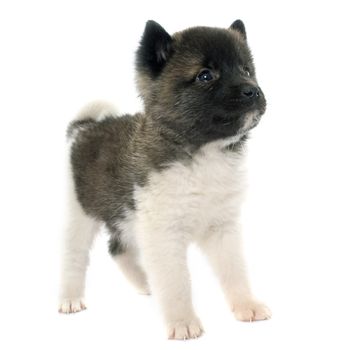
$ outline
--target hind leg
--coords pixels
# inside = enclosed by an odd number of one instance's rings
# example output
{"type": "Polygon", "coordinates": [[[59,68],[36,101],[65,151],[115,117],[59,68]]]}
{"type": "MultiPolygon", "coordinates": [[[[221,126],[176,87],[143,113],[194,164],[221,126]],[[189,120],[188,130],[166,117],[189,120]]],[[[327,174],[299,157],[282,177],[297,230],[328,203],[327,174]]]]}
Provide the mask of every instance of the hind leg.
{"type": "Polygon", "coordinates": [[[69,219],[65,234],[65,238],[63,244],[62,264],[59,307],[59,311],[63,313],[72,313],[80,311],[86,308],[83,300],[85,287],[85,277],[87,268],[89,261],[89,252],[96,234],[100,228],[100,224],[92,218],[85,214],[81,206],[72,191],[69,206],[69,219]]]}
{"type": "Polygon", "coordinates": [[[146,274],[140,265],[138,261],[138,253],[132,250],[133,249],[129,249],[124,252],[113,256],[114,259],[117,263],[119,267],[122,271],[131,284],[135,287],[140,294],[150,295],[150,292],[146,274]]]}

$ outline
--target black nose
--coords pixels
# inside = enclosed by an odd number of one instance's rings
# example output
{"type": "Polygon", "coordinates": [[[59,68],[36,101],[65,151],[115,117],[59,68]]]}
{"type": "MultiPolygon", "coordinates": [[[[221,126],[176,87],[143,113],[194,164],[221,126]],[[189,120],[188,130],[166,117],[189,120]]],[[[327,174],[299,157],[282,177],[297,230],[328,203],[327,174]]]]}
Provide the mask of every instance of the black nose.
{"type": "Polygon", "coordinates": [[[241,97],[244,99],[249,99],[256,98],[260,96],[260,92],[258,87],[250,85],[246,85],[241,88],[241,97]]]}

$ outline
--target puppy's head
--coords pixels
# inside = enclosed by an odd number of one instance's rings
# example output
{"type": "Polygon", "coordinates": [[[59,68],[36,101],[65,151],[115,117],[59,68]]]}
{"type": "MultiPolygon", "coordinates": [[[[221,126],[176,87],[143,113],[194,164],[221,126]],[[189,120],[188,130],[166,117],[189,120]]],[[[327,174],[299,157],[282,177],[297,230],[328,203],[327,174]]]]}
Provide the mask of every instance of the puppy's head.
{"type": "Polygon", "coordinates": [[[261,116],[265,112],[266,103],[263,93],[257,83],[251,54],[247,44],[246,31],[242,21],[237,20],[227,29],[203,27],[196,27],[188,29],[170,36],[160,25],[153,21],[148,21],[136,55],[137,79],[139,91],[144,100],[146,112],[160,124],[185,137],[193,143],[203,143],[223,138],[245,134],[258,123],[261,116]]]}

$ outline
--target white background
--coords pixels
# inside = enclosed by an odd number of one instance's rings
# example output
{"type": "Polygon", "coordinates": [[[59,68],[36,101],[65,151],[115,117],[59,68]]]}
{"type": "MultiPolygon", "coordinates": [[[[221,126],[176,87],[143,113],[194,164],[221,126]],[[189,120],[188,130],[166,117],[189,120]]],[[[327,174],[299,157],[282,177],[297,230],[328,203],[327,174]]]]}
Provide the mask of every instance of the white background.
{"type": "Polygon", "coordinates": [[[0,10],[0,177],[1,228],[0,237],[0,349],[156,349],[311,349],[321,348],[350,349],[349,330],[350,303],[349,270],[350,127],[349,102],[349,22],[346,1],[209,1],[114,1],[1,1],[0,10]],[[88,311],[72,316],[59,315],[56,310],[59,263],[59,248],[63,217],[65,127],[83,103],[101,97],[116,103],[122,112],[134,112],[141,108],[134,86],[134,53],[147,19],[157,20],[171,33],[195,25],[227,27],[238,17],[244,20],[255,60],[259,81],[268,99],[268,109],[260,125],[252,134],[249,159],[250,187],[244,213],[245,243],[252,282],[258,296],[270,306],[273,312],[273,320],[251,324],[236,322],[228,309],[215,279],[202,256],[194,248],[189,252],[195,304],[207,332],[201,339],[184,342],[167,341],[157,306],[151,297],[138,296],[125,280],[106,252],[106,236],[102,235],[96,242],[88,275],[87,295],[88,311]]]}

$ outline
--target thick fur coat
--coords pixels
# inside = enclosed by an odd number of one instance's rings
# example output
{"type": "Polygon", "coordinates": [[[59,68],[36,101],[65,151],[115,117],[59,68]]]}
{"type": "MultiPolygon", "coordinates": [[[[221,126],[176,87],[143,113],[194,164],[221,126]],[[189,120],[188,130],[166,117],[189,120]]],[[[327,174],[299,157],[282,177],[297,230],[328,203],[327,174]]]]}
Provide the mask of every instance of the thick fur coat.
{"type": "Polygon", "coordinates": [[[136,57],[137,83],[145,108],[144,113],[120,116],[109,106],[103,103],[90,104],[69,126],[68,133],[70,144],[70,216],[66,233],[60,301],[60,310],[66,313],[79,311],[85,307],[83,300],[86,268],[91,244],[101,225],[105,225],[110,235],[109,250],[127,277],[141,292],[154,294],[161,306],[169,338],[183,339],[201,336],[203,328],[192,306],[190,278],[186,262],[187,246],[195,242],[207,256],[220,281],[229,304],[238,319],[246,321],[270,318],[269,310],[253,298],[246,275],[241,249],[239,215],[245,187],[245,145],[250,130],[257,125],[265,109],[266,102],[262,91],[258,85],[243,23],[237,20],[227,29],[194,27],[170,36],[160,25],[152,21],[147,23],[136,57]]]}

